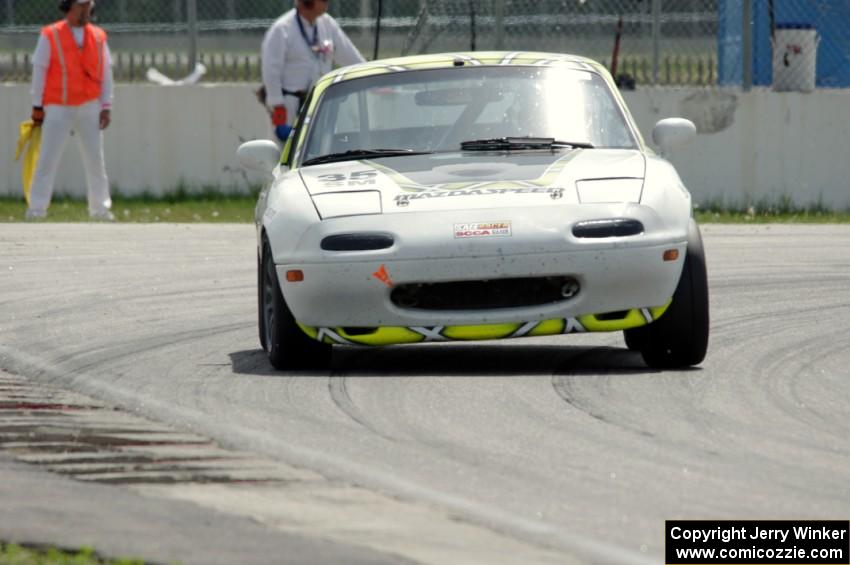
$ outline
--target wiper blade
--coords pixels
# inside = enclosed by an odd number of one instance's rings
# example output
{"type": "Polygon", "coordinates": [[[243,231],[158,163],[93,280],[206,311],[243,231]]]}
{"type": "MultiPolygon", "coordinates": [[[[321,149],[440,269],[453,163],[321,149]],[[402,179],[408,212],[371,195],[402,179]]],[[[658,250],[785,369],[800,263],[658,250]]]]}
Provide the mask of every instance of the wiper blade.
{"type": "Polygon", "coordinates": [[[563,148],[565,147],[578,148],[593,148],[592,144],[588,142],[578,141],[563,141],[545,137],[503,137],[499,138],[484,139],[465,141],[461,143],[461,149],[473,151],[478,150],[509,150],[563,148]]]}
{"type": "Polygon", "coordinates": [[[324,155],[309,159],[303,162],[301,166],[306,166],[334,162],[350,160],[365,157],[386,157],[408,155],[418,155],[432,153],[428,151],[416,151],[409,149],[357,149],[338,153],[333,153],[324,155]]]}

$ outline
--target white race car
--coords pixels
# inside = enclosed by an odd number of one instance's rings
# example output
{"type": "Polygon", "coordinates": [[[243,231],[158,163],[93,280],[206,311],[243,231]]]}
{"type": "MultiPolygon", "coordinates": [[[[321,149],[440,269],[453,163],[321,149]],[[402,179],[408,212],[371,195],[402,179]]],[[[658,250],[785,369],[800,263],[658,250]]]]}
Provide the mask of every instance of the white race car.
{"type": "MultiPolygon", "coordinates": [[[[242,166],[269,176],[256,207],[260,341],[276,369],[327,367],[334,345],[380,345],[456,340],[481,340],[599,331],[624,331],[627,348],[639,351],[649,367],[688,367],[704,360],[709,333],[707,276],[700,233],[692,217],[692,199],[672,165],[647,147],[605,67],[577,56],[536,53],[472,52],[381,60],[338,69],[319,80],[309,94],[283,152],[270,140],[245,142],[237,151],[242,166]]],[[[696,135],[690,121],[670,118],[655,125],[653,138],[664,151],[696,135]]]]}

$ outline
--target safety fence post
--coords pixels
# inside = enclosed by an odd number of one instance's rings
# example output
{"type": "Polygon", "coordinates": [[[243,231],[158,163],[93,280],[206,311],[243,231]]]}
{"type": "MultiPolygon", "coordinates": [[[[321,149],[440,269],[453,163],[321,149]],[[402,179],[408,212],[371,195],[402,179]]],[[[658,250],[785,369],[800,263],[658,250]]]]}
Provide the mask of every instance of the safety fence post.
{"type": "Polygon", "coordinates": [[[495,0],[494,4],[495,28],[495,50],[504,50],[504,0],[495,0]]]}
{"type": "Polygon", "coordinates": [[[751,0],[742,0],[742,55],[743,59],[742,64],[743,73],[742,80],[742,87],[743,91],[750,91],[752,87],[753,81],[752,64],[753,66],[752,55],[753,51],[752,40],[752,9],[751,0]]]}
{"type": "Polygon", "coordinates": [[[653,0],[652,5],[652,84],[657,86],[660,60],[661,17],[661,0],[653,0]]]}
{"type": "Polygon", "coordinates": [[[188,68],[190,73],[194,69],[197,62],[198,44],[197,0],[187,0],[187,20],[189,36],[189,55],[188,68]]]}

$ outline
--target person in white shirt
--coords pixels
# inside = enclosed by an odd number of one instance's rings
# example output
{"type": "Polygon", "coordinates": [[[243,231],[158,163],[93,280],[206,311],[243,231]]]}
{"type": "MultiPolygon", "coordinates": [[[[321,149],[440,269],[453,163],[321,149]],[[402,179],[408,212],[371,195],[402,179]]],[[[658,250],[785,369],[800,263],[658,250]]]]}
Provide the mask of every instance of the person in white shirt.
{"type": "Polygon", "coordinates": [[[88,187],[88,205],[90,217],[96,220],[114,220],[103,152],[103,130],[110,125],[113,94],[113,79],[110,54],[105,31],[90,23],[94,0],[61,0],[59,7],[65,14],[65,18],[42,28],[33,57],[33,72],[31,90],[33,123],[42,128],[40,152],[31,187],[26,219],[38,219],[46,217],[65,143],[72,130],[76,133],[81,148],[88,187]]]}
{"type": "Polygon", "coordinates": [[[334,63],[343,66],[364,62],[364,58],[338,24],[327,12],[328,0],[296,0],[295,7],[284,14],[267,30],[262,45],[262,76],[265,93],[265,103],[270,112],[276,136],[283,142],[288,138],[299,109],[307,92],[316,80],[332,69],[334,63]]]}

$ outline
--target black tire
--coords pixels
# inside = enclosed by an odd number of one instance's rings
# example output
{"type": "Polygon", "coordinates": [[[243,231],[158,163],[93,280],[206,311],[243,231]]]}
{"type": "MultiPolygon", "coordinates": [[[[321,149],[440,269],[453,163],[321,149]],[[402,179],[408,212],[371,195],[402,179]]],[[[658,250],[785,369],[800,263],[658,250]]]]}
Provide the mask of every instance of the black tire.
{"type": "Polygon", "coordinates": [[[630,329],[623,332],[626,346],[629,351],[640,351],[643,347],[645,340],[645,333],[640,332],[645,328],[643,326],[638,328],[630,329]]]}
{"type": "Polygon", "coordinates": [[[332,346],[315,340],[306,335],[297,324],[282,295],[273,258],[268,242],[264,242],[262,257],[262,283],[260,303],[261,326],[265,329],[264,341],[269,360],[274,368],[280,370],[303,369],[324,369],[330,366],[332,346]]]}
{"type": "Polygon", "coordinates": [[[261,346],[264,350],[267,350],[265,316],[264,317],[263,267],[261,255],[258,251],[257,258],[257,277],[258,299],[258,321],[259,339],[261,346]]]}
{"type": "Polygon", "coordinates": [[[640,351],[645,362],[649,367],[658,369],[679,368],[697,365],[703,361],[707,351],[709,335],[709,297],[705,257],[700,232],[695,222],[691,220],[686,254],[681,276],[669,308],[658,320],[646,326],[625,331],[626,344],[631,349],[640,351]]]}

